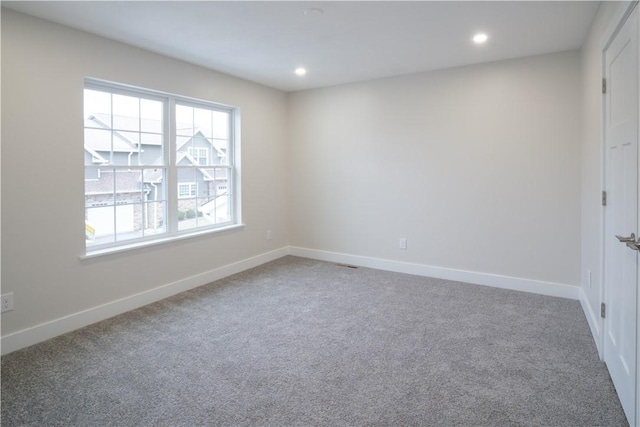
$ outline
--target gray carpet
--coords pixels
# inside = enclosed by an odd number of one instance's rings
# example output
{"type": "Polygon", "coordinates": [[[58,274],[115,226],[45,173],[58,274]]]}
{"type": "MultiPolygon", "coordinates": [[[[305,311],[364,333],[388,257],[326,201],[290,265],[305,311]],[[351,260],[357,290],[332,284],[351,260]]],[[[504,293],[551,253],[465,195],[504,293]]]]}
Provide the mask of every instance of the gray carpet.
{"type": "Polygon", "coordinates": [[[543,426],[623,426],[626,421],[604,364],[600,362],[584,316],[577,301],[362,268],[352,269],[302,258],[288,257],[2,357],[1,425],[114,426],[183,426],[206,425],[235,426],[392,426],[495,426],[520,425],[543,426]]]}

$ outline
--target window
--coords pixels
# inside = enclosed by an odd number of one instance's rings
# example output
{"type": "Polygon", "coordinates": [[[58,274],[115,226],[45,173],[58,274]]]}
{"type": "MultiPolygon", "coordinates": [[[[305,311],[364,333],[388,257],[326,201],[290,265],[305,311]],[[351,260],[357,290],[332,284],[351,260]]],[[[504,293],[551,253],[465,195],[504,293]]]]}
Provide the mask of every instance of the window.
{"type": "Polygon", "coordinates": [[[87,253],[107,251],[158,240],[164,240],[227,227],[239,224],[237,188],[239,179],[236,166],[234,128],[236,109],[216,104],[158,92],[87,79],[85,83],[84,96],[85,231],[87,253]]]}
{"type": "Polygon", "coordinates": [[[179,183],[178,186],[178,197],[181,198],[195,197],[197,193],[196,190],[196,183],[179,183]]]}
{"type": "Polygon", "coordinates": [[[188,147],[188,151],[194,160],[195,164],[200,165],[208,165],[208,149],[199,147],[188,147]]]}

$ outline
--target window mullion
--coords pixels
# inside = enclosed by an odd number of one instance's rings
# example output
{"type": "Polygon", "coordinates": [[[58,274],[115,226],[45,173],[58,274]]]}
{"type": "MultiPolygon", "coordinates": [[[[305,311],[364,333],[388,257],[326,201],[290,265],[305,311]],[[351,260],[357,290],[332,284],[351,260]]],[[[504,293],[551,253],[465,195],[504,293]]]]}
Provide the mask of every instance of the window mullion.
{"type": "Polygon", "coordinates": [[[178,195],[177,176],[178,176],[176,164],[176,143],[176,139],[175,100],[169,97],[165,110],[165,121],[164,130],[167,143],[165,146],[165,162],[168,166],[167,171],[165,190],[167,194],[168,228],[168,233],[174,233],[178,231],[178,195]]]}
{"type": "Polygon", "coordinates": [[[227,193],[231,195],[228,200],[230,217],[235,219],[235,221],[240,222],[242,215],[241,207],[240,168],[239,150],[240,132],[239,112],[236,110],[230,114],[229,126],[228,130],[229,134],[229,140],[234,142],[229,145],[227,154],[229,167],[227,187],[227,193]]]}

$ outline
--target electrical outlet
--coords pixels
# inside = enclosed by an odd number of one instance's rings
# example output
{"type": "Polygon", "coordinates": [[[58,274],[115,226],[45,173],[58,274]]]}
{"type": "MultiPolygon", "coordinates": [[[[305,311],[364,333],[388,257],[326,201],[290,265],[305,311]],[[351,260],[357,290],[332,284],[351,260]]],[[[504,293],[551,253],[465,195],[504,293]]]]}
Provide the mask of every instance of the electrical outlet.
{"type": "Polygon", "coordinates": [[[0,300],[1,312],[3,313],[8,311],[12,311],[14,307],[14,304],[13,293],[8,293],[0,296],[0,300]]]}
{"type": "Polygon", "coordinates": [[[407,239],[405,238],[400,238],[399,241],[399,248],[403,250],[406,250],[407,248],[407,239]]]}
{"type": "Polygon", "coordinates": [[[272,232],[271,230],[267,230],[266,233],[266,240],[272,240],[272,232]]]}

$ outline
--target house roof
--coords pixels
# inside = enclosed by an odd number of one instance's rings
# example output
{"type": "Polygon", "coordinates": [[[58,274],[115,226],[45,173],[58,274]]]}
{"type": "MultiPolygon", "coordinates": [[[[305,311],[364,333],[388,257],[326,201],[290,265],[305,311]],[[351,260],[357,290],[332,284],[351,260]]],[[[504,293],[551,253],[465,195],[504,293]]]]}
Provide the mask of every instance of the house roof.
{"type": "Polygon", "coordinates": [[[163,174],[163,169],[161,168],[158,168],[154,169],[144,169],[143,172],[143,179],[145,183],[160,183],[162,182],[163,174]]]}
{"type": "MultiPolygon", "coordinates": [[[[111,123],[113,120],[113,129],[122,132],[139,132],[157,134],[162,134],[162,120],[157,120],[117,115],[111,115],[103,113],[94,113],[85,120],[85,126],[95,127],[96,123],[100,128],[111,129],[111,123]]],[[[153,139],[149,138],[142,144],[157,145],[162,145],[161,139],[153,139]]]]}
{"type": "Polygon", "coordinates": [[[176,143],[178,151],[186,145],[195,138],[199,138],[208,142],[217,152],[220,157],[226,155],[227,145],[228,147],[229,142],[228,140],[220,139],[208,138],[197,128],[195,128],[193,136],[179,135],[176,143]]]}
{"type": "MultiPolygon", "coordinates": [[[[179,152],[176,160],[176,164],[179,165],[185,160],[191,165],[197,165],[197,163],[193,157],[187,152],[179,152]]],[[[214,168],[197,168],[203,175],[205,181],[209,181],[214,180],[213,174],[215,170],[214,168]]]]}
{"type": "MultiPolygon", "coordinates": [[[[140,144],[132,141],[125,136],[127,131],[111,131],[109,124],[113,120],[114,128],[122,127],[131,129],[136,123],[140,123],[137,118],[120,116],[111,116],[107,114],[98,113],[85,118],[85,132],[89,133],[90,137],[85,139],[85,150],[90,153],[96,163],[108,163],[107,159],[98,153],[98,151],[107,152],[111,151],[111,137],[113,133],[113,152],[139,152],[142,145],[147,145],[144,136],[140,144]]],[[[179,137],[178,150],[176,162],[179,165],[184,162],[188,165],[197,166],[197,162],[187,150],[179,151],[196,137],[209,143],[217,152],[219,156],[224,156],[229,141],[206,138],[200,130],[195,129],[195,134],[190,137],[179,137]]],[[[163,176],[162,168],[143,169],[143,182],[158,183],[162,182],[163,176]]],[[[110,185],[107,180],[100,179],[99,183],[92,181],[86,188],[87,194],[97,191],[102,192],[109,192],[113,190],[113,181],[110,185]]],[[[204,181],[212,181],[216,179],[226,179],[226,173],[223,177],[214,167],[197,168],[202,173],[204,181]]],[[[162,141],[160,137],[148,145],[161,145],[162,141]]],[[[179,124],[179,129],[185,130],[191,127],[187,125],[179,124]]],[[[133,172],[138,175],[138,190],[139,188],[139,172],[133,172]]]]}
{"type": "MultiPolygon", "coordinates": [[[[103,113],[95,113],[85,119],[85,128],[111,130],[111,122],[113,121],[114,137],[114,151],[125,152],[130,152],[132,148],[138,149],[140,145],[149,145],[162,146],[162,138],[158,137],[162,131],[162,124],[161,120],[141,119],[134,117],[111,115],[103,113]],[[141,138],[139,143],[126,135],[130,133],[141,138]],[[138,135],[138,129],[142,130],[138,135]]],[[[188,124],[178,123],[176,127],[178,136],[177,145],[178,151],[194,138],[198,137],[208,142],[217,151],[219,156],[225,156],[229,141],[225,139],[208,138],[199,128],[188,124]]],[[[100,151],[111,151],[110,138],[106,132],[94,132],[96,141],[91,141],[91,148],[100,151]]]]}
{"type": "Polygon", "coordinates": [[[119,132],[111,132],[109,127],[97,117],[92,115],[85,119],[85,145],[96,151],[105,152],[109,152],[113,150],[115,152],[139,152],[138,145],[119,132]],[[113,133],[113,142],[111,136],[113,133]]]}
{"type": "Polygon", "coordinates": [[[84,148],[92,157],[93,162],[96,163],[108,163],[108,160],[91,148],[84,144],[84,148]]]}

